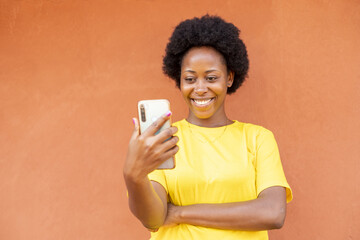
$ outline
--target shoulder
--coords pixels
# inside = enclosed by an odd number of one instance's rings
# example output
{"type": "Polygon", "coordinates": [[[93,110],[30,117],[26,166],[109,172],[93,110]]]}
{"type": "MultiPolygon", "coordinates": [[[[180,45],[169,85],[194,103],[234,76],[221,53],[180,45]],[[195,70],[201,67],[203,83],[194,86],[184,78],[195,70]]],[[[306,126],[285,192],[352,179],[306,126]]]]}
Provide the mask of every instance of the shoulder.
{"type": "Polygon", "coordinates": [[[262,126],[250,123],[238,122],[240,121],[235,120],[233,126],[234,124],[234,127],[242,131],[247,135],[252,136],[257,136],[265,134],[272,134],[272,132],[268,129],[262,126]]]}
{"type": "Polygon", "coordinates": [[[173,126],[177,127],[178,131],[179,132],[187,131],[186,130],[188,127],[188,125],[185,119],[182,120],[178,121],[177,121],[173,123],[172,122],[172,126],[173,126]]]}
{"type": "Polygon", "coordinates": [[[185,119],[182,119],[182,120],[174,122],[173,124],[172,122],[172,126],[175,126],[179,128],[180,127],[186,126],[186,122],[185,119]]]}
{"type": "Polygon", "coordinates": [[[276,142],[273,132],[262,126],[254,124],[235,121],[234,125],[238,129],[235,131],[240,131],[243,140],[246,144],[248,150],[252,151],[256,151],[258,150],[260,146],[264,145],[264,143],[272,145],[276,144],[276,142]]]}

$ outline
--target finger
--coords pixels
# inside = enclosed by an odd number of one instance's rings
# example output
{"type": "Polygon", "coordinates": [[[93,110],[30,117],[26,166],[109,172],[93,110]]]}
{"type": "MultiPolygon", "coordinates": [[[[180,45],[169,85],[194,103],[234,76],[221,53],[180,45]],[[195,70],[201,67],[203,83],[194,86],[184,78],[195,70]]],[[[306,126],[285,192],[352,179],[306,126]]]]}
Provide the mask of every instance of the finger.
{"type": "Polygon", "coordinates": [[[154,137],[154,138],[157,144],[158,143],[162,143],[169,139],[178,131],[177,127],[174,126],[166,129],[165,129],[159,133],[159,134],[154,137]]]}
{"type": "Polygon", "coordinates": [[[172,157],[174,157],[174,155],[178,152],[179,148],[176,144],[175,146],[167,151],[163,154],[162,153],[161,160],[160,158],[161,163],[172,157]]]}
{"type": "Polygon", "coordinates": [[[149,230],[147,231],[153,232],[157,232],[158,231],[158,227],[157,229],[146,228],[149,230]]]}
{"type": "Polygon", "coordinates": [[[171,111],[168,111],[168,112],[164,114],[160,117],[154,122],[149,126],[143,134],[144,135],[148,136],[152,136],[163,126],[166,121],[170,119],[171,113],[172,115],[171,111]]]}
{"type": "Polygon", "coordinates": [[[140,131],[138,119],[136,118],[132,118],[132,119],[134,126],[133,135],[132,133],[131,139],[135,139],[136,137],[140,135],[140,131]]]}
{"type": "Polygon", "coordinates": [[[160,147],[160,151],[165,153],[166,152],[170,150],[171,149],[176,146],[176,145],[179,140],[180,139],[176,136],[172,137],[168,140],[162,143],[159,147],[160,147]]]}

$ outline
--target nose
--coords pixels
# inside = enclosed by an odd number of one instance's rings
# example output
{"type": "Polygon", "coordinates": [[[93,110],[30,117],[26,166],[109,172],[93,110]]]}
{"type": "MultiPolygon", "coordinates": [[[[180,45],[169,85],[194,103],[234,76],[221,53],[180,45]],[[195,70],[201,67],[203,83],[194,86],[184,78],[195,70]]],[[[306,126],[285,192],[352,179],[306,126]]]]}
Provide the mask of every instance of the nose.
{"type": "Polygon", "coordinates": [[[202,79],[198,79],[195,84],[194,92],[198,95],[202,95],[204,94],[208,91],[207,87],[206,80],[202,79]]]}

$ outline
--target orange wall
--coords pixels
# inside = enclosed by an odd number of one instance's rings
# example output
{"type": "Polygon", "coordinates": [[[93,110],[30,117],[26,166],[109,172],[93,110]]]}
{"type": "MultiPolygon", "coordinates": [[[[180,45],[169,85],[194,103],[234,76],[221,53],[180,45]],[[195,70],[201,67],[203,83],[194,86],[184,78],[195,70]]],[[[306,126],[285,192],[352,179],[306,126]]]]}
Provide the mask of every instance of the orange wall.
{"type": "Polygon", "coordinates": [[[360,70],[360,1],[305,1],[233,1],[229,0],[191,1],[139,0],[135,1],[27,0],[2,0],[0,4],[0,239],[12,240],[27,239],[146,239],[149,235],[128,210],[122,168],[138,100],[149,98],[167,98],[171,101],[175,121],[185,117],[187,110],[177,89],[161,72],[161,62],[167,40],[176,24],[182,20],[207,13],[217,14],[232,22],[242,30],[242,37],[247,45],[251,64],[248,81],[238,92],[227,99],[227,108],[231,118],[262,125],[272,130],[277,138],[286,174],[294,192],[294,200],[289,204],[286,224],[283,229],[270,232],[272,239],[313,240],[360,239],[360,165],[359,161],[360,115],[360,70]]]}

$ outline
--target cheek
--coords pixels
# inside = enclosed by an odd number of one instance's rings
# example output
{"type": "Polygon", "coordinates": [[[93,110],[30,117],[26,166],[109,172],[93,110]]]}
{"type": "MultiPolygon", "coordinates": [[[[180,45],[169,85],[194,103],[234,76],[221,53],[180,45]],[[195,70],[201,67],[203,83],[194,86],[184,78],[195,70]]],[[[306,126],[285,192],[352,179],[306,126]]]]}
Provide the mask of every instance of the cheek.
{"type": "Polygon", "coordinates": [[[181,92],[181,94],[185,97],[187,97],[191,92],[191,88],[185,86],[181,86],[181,90],[180,88],[181,92]]]}
{"type": "Polygon", "coordinates": [[[213,91],[218,95],[222,95],[227,93],[227,85],[222,83],[220,84],[219,82],[219,84],[213,87],[213,91]]]}

